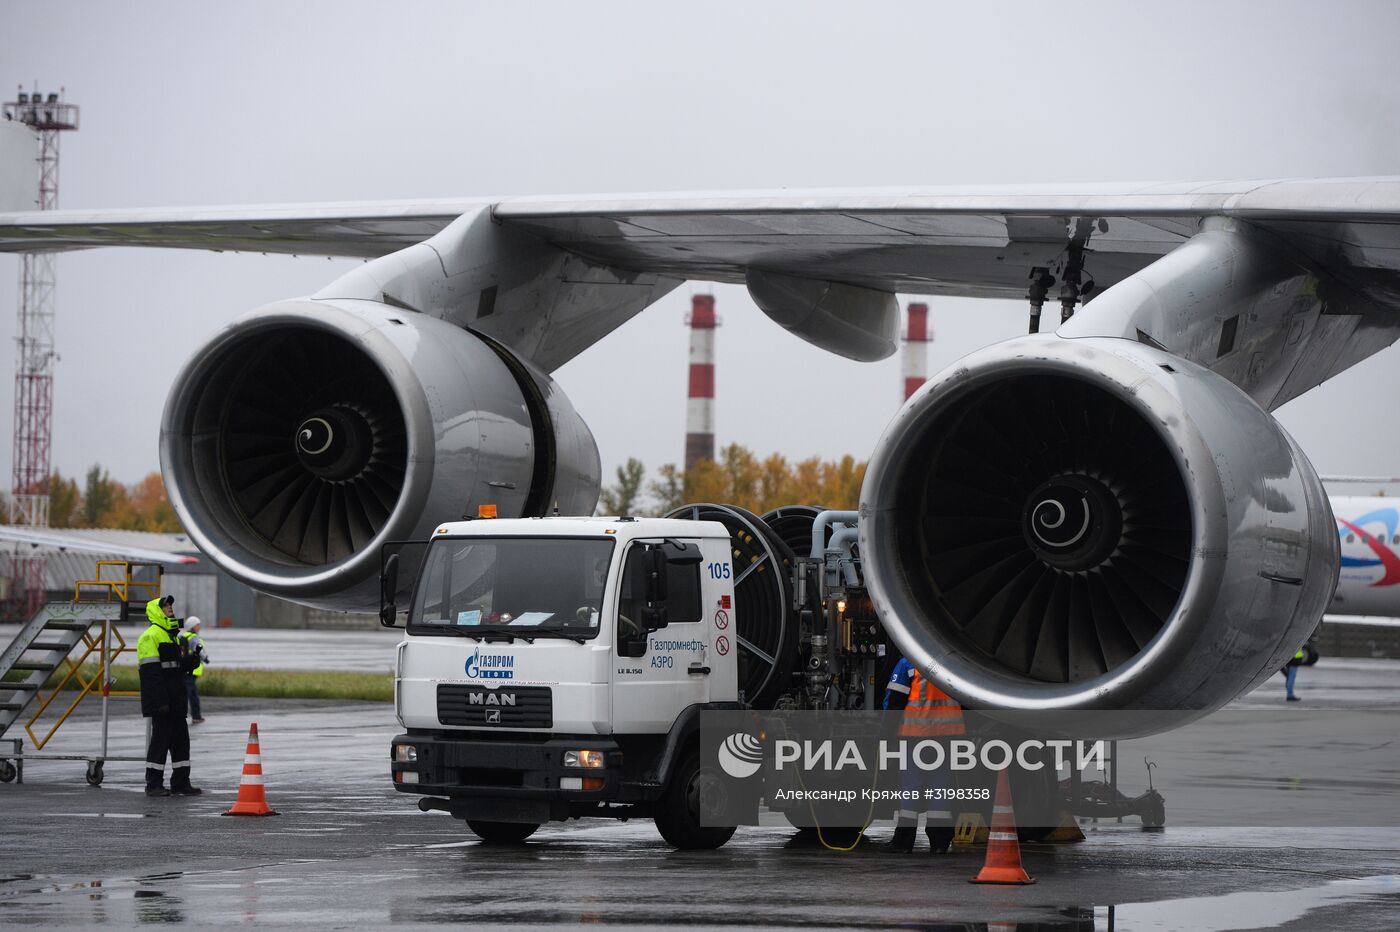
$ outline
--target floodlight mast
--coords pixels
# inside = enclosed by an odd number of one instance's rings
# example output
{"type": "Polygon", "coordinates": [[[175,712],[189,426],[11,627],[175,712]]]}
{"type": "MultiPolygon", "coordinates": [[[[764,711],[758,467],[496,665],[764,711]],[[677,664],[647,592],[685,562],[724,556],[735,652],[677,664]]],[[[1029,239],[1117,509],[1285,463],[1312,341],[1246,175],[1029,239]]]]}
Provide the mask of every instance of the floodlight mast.
{"type": "MultiPolygon", "coordinates": [[[[21,256],[20,296],[16,334],[16,355],[11,524],[32,527],[48,527],[54,363],[55,277],[53,253],[33,252],[21,256]]],[[[36,89],[28,93],[20,89],[14,101],[3,103],[3,117],[30,126],[39,137],[39,178],[37,210],[50,210],[58,207],[59,181],[59,142],[62,133],[78,129],[79,107],[62,99],[63,92],[43,94],[36,89]]],[[[43,601],[46,584],[46,562],[42,557],[16,556],[12,563],[13,597],[26,618],[32,615],[43,601]]]]}

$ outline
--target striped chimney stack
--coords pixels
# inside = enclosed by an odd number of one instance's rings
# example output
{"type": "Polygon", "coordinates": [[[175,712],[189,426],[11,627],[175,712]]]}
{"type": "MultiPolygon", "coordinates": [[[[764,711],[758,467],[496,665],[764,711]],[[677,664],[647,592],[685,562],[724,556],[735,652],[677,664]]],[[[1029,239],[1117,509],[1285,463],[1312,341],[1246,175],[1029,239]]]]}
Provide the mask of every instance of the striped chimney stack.
{"type": "Polygon", "coordinates": [[[715,329],[718,325],[713,295],[692,295],[692,311],[687,321],[691,329],[689,352],[689,386],[688,391],[685,460],[685,470],[689,470],[701,459],[714,460],[714,394],[715,384],[714,345],[715,329]]]}
{"type": "Polygon", "coordinates": [[[904,383],[903,400],[907,400],[927,379],[927,344],[932,341],[928,325],[928,306],[924,303],[909,303],[908,308],[908,318],[904,352],[904,383]]]}

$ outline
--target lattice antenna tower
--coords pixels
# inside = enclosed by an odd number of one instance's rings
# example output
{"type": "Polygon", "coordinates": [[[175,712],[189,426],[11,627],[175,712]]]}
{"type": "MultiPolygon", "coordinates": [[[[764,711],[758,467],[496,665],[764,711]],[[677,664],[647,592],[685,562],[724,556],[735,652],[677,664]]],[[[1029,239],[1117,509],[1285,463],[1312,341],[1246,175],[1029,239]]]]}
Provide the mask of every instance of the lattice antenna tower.
{"type": "MultiPolygon", "coordinates": [[[[22,254],[16,342],[16,354],[11,523],[24,526],[45,527],[49,525],[49,480],[51,472],[53,377],[56,356],[54,333],[55,307],[55,273],[53,252],[37,252],[22,254]]],[[[3,118],[23,123],[33,129],[39,137],[38,178],[38,210],[56,209],[59,201],[59,144],[62,133],[78,129],[79,107],[63,100],[63,92],[43,94],[36,86],[30,93],[19,88],[15,100],[3,104],[3,118]]],[[[26,593],[30,609],[37,609],[45,585],[43,561],[26,560],[28,567],[15,566],[15,585],[26,593]]]]}

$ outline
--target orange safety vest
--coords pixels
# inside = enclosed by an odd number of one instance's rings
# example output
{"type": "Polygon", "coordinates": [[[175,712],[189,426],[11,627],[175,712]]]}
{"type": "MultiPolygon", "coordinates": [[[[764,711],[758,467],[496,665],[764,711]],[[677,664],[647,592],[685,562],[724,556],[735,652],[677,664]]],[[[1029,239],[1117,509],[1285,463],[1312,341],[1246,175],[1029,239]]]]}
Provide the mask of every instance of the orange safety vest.
{"type": "Polygon", "coordinates": [[[926,737],[959,736],[966,734],[961,709],[957,702],[939,689],[916,669],[912,673],[909,698],[897,733],[902,737],[926,737]]]}

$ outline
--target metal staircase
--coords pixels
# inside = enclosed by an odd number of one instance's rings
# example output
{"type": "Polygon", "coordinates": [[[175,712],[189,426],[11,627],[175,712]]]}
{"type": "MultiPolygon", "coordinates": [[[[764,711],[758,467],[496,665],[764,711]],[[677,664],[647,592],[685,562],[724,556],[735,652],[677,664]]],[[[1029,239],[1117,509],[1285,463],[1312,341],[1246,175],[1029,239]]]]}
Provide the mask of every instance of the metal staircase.
{"type": "Polygon", "coordinates": [[[163,567],[153,562],[97,561],[95,579],[76,581],[73,602],[52,602],[43,606],[0,654],[0,740],[13,746],[13,755],[0,755],[0,784],[23,779],[24,759],[77,760],[88,761],[87,782],[93,786],[101,785],[105,760],[140,761],[145,758],[109,756],[108,751],[109,714],[108,699],[113,696],[136,696],[140,693],[113,691],[111,665],[117,656],[130,649],[116,624],[127,621],[133,601],[157,598],[160,593],[163,567]],[[96,754],[25,753],[17,725],[31,705],[36,707],[22,727],[36,752],[42,749],[86,697],[101,695],[100,745],[96,754]],[[52,705],[57,711],[57,719],[42,736],[33,727],[52,705]],[[59,698],[69,699],[65,709],[59,698]]]}
{"type": "Polygon", "coordinates": [[[163,568],[153,562],[97,561],[95,579],[76,581],[73,601],[48,603],[41,608],[0,655],[0,740],[13,746],[13,755],[0,755],[0,784],[23,779],[24,759],[79,760],[88,761],[87,782],[96,787],[103,781],[103,762],[110,760],[137,761],[145,759],[108,755],[109,697],[140,694],[113,691],[111,663],[120,654],[131,649],[116,624],[127,621],[133,599],[155,598],[160,594],[163,568]],[[44,747],[85,698],[101,695],[100,745],[96,754],[25,753],[17,725],[32,704],[35,708],[22,728],[36,752],[44,747]],[[57,719],[42,736],[33,727],[52,705],[57,712],[57,719]]]}
{"type": "Polygon", "coordinates": [[[108,603],[55,602],[44,605],[0,654],[0,738],[4,738],[42,688],[49,677],[80,642],[93,624],[114,619],[118,606],[108,603]]]}

